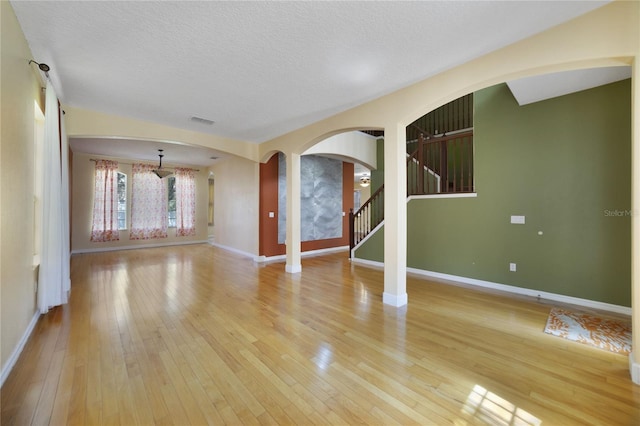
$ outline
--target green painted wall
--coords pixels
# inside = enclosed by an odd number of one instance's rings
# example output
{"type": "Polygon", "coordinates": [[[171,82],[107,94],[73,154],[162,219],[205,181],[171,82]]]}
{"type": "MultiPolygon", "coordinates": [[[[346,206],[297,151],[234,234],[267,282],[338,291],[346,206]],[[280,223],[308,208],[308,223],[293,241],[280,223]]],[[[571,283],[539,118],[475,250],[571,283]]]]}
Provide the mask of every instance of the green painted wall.
{"type": "MultiPolygon", "coordinates": [[[[515,101],[506,85],[498,85],[475,93],[475,161],[477,198],[413,200],[408,204],[408,266],[421,269],[544,291],[630,307],[630,200],[631,162],[630,79],[597,88],[521,107],[515,101]],[[526,215],[526,225],[509,224],[511,215],[526,215]],[[509,262],[517,263],[517,272],[509,272],[509,262]]],[[[368,259],[383,261],[383,239],[371,238],[355,255],[368,259]]]]}
{"type": "Polygon", "coordinates": [[[383,262],[384,252],[384,223],[381,228],[375,233],[370,235],[367,241],[360,246],[355,252],[355,257],[362,259],[383,262]]]}

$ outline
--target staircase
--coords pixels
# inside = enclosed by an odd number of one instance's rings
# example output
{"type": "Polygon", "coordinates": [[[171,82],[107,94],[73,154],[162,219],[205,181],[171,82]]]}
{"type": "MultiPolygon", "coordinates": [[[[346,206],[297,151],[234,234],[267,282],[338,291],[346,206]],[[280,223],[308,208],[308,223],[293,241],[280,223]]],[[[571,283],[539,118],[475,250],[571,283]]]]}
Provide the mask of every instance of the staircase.
{"type": "MultiPolygon", "coordinates": [[[[461,193],[470,193],[475,191],[473,157],[473,94],[468,94],[449,103],[423,116],[406,128],[407,152],[407,196],[461,193]]],[[[351,251],[384,222],[384,184],[356,211],[350,210],[350,245],[351,251]]]]}

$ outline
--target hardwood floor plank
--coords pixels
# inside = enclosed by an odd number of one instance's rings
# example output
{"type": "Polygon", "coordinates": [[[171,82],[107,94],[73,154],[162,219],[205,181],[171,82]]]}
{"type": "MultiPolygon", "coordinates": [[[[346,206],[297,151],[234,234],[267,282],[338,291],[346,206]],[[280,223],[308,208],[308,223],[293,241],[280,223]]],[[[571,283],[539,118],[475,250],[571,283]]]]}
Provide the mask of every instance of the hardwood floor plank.
{"type": "Polygon", "coordinates": [[[39,401],[35,411],[32,423],[35,425],[46,425],[50,422],[55,400],[56,392],[60,378],[64,360],[64,351],[55,351],[52,355],[48,373],[45,379],[39,401]]]}
{"type": "MultiPolygon", "coordinates": [[[[260,265],[235,254],[205,244],[75,255],[72,259],[72,291],[69,304],[55,309],[40,318],[17,363],[1,390],[1,425],[51,424],[131,425],[190,424],[403,424],[540,424],[545,425],[602,424],[621,425],[640,424],[640,388],[629,379],[628,358],[542,333],[552,302],[408,276],[409,306],[396,308],[382,304],[383,272],[350,264],[344,253],[304,258],[302,274],[285,274],[283,264],[260,265]]],[[[620,317],[604,312],[602,317],[620,317]]]]}
{"type": "Polygon", "coordinates": [[[172,354],[168,352],[161,353],[161,357],[171,379],[171,386],[175,389],[181,404],[189,420],[188,424],[202,424],[206,423],[205,419],[200,410],[196,401],[192,396],[189,388],[185,380],[190,380],[190,378],[185,378],[180,370],[175,363],[172,354]]]}
{"type": "Polygon", "coordinates": [[[50,425],[62,425],[67,424],[68,415],[71,397],[71,391],[74,378],[75,368],[75,358],[72,354],[66,353],[63,363],[59,381],[55,394],[55,398],[52,411],[50,425]]]}
{"type": "Polygon", "coordinates": [[[429,410],[429,414],[425,415],[413,409],[414,401],[409,401],[409,404],[394,397],[384,390],[355,373],[349,369],[344,367],[337,363],[333,363],[330,368],[337,370],[347,378],[370,393],[373,399],[377,399],[380,401],[375,403],[374,407],[383,407],[388,406],[390,408],[383,410],[392,416],[397,418],[399,421],[406,422],[407,420],[404,416],[413,421],[419,424],[427,424],[433,422],[439,424],[445,422],[446,417],[443,416],[435,410],[429,410]]]}
{"type": "Polygon", "coordinates": [[[131,390],[131,400],[135,417],[135,423],[139,425],[149,425],[154,423],[154,418],[150,403],[148,399],[146,390],[142,375],[137,375],[129,379],[131,390]]]}
{"type": "Polygon", "coordinates": [[[87,408],[86,404],[87,382],[87,367],[84,362],[87,358],[81,358],[81,362],[79,366],[76,361],[73,383],[71,389],[68,419],[68,424],[73,425],[82,425],[87,424],[86,415],[87,408]]]}

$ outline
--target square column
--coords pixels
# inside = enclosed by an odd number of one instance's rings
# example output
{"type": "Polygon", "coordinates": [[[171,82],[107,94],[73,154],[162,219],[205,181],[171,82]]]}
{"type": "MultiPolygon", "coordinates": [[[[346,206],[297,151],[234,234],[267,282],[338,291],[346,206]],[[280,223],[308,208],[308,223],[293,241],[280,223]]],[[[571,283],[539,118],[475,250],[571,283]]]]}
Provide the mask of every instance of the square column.
{"type": "Polygon", "coordinates": [[[406,158],[406,133],[405,126],[395,123],[389,126],[385,126],[384,147],[384,198],[384,284],[383,303],[398,307],[406,305],[408,301],[406,290],[407,229],[406,158]]]}
{"type": "Polygon", "coordinates": [[[300,155],[295,153],[286,153],[286,183],[287,187],[286,206],[286,265],[285,270],[289,273],[301,273],[301,229],[300,225],[301,221],[301,168],[300,155]]]}

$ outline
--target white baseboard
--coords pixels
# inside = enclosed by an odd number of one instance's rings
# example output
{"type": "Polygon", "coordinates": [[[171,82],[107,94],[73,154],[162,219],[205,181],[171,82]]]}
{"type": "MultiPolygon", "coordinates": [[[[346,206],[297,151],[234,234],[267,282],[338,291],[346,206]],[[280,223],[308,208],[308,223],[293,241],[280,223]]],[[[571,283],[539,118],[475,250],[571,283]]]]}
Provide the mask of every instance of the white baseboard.
{"type": "Polygon", "coordinates": [[[634,362],[634,354],[632,351],[629,355],[629,366],[631,378],[634,383],[638,385],[640,385],[640,363],[638,363],[634,362]]]}
{"type": "Polygon", "coordinates": [[[387,292],[383,292],[383,303],[389,305],[396,307],[407,306],[408,300],[407,292],[401,295],[395,295],[387,292]]]}
{"type": "Polygon", "coordinates": [[[2,371],[0,375],[0,387],[3,385],[6,379],[9,375],[14,366],[23,350],[25,345],[34,329],[37,322],[40,316],[40,312],[36,312],[33,317],[24,333],[11,355],[8,359],[5,365],[2,367],[2,371]]]}
{"type": "Polygon", "coordinates": [[[215,247],[241,255],[247,257],[251,258],[255,260],[258,256],[257,256],[253,254],[242,250],[227,246],[214,242],[209,242],[209,244],[215,247]]]}
{"type": "Polygon", "coordinates": [[[333,247],[321,249],[304,251],[301,254],[302,257],[309,257],[313,256],[326,254],[338,252],[346,251],[350,250],[348,244],[347,246],[343,246],[333,247]]]}
{"type": "Polygon", "coordinates": [[[136,245],[122,246],[112,247],[72,250],[71,254],[91,253],[113,251],[126,250],[139,249],[152,248],[172,246],[182,245],[201,244],[205,244],[209,242],[206,240],[194,240],[190,241],[179,242],[161,243],[157,243],[141,245],[136,245]]]}
{"type": "Polygon", "coordinates": [[[285,269],[286,272],[289,273],[296,274],[294,273],[299,273],[302,271],[302,267],[301,264],[286,264],[285,269]]]}
{"type": "MultiPolygon", "coordinates": [[[[531,289],[524,288],[487,281],[471,278],[412,268],[407,268],[407,273],[438,280],[445,283],[464,284],[497,290],[510,293],[534,297],[563,303],[570,304],[627,315],[631,316],[632,308],[628,307],[580,298],[531,289]]],[[[352,258],[352,263],[369,267],[384,268],[384,263],[362,259],[352,258]]]]}
{"type": "MultiPolygon", "coordinates": [[[[349,246],[341,246],[335,247],[322,249],[312,250],[301,252],[301,257],[308,257],[326,254],[337,252],[345,251],[349,251],[349,246]]],[[[286,261],[286,255],[266,256],[263,255],[254,257],[254,260],[259,263],[269,263],[282,261],[286,261]]]]}
{"type": "Polygon", "coordinates": [[[383,270],[384,268],[384,263],[376,261],[375,261],[353,257],[350,259],[353,264],[361,265],[367,267],[383,270]]]}

